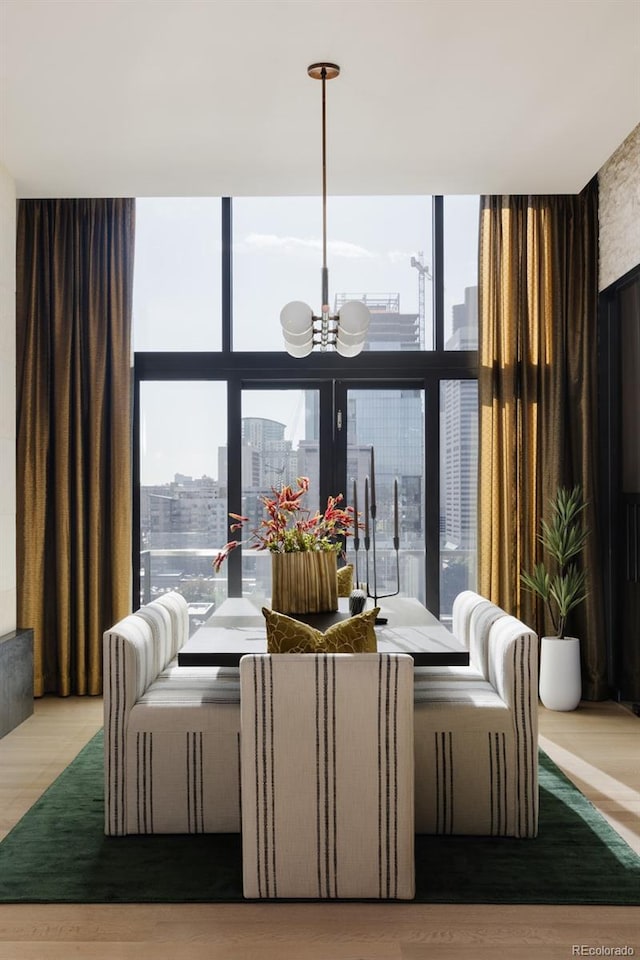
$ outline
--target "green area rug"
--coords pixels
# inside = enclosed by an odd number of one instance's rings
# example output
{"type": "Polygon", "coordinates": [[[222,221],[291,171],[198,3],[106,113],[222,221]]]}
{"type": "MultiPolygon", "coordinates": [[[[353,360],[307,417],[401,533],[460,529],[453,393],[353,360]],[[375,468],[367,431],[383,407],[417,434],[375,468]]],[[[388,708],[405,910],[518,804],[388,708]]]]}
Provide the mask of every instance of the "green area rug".
{"type": "MultiPolygon", "coordinates": [[[[98,733],[0,845],[0,902],[138,902],[242,902],[241,844],[239,835],[184,835],[108,838],[103,835],[103,737],[98,733]]],[[[534,840],[417,836],[416,841],[416,901],[430,903],[507,903],[640,904],[640,860],[547,756],[540,753],[540,836],[534,840]]]]}

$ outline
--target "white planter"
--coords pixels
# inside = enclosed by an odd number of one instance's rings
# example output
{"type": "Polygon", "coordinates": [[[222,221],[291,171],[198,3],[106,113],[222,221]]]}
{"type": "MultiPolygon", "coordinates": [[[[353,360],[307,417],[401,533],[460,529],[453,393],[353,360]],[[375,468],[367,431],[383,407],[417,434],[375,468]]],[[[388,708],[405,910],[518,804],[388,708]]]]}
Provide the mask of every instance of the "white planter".
{"type": "Polygon", "coordinates": [[[541,643],[539,690],[541,700],[546,708],[558,711],[570,711],[576,708],[581,698],[580,642],[578,638],[568,637],[561,639],[557,637],[543,637],[541,643]]]}

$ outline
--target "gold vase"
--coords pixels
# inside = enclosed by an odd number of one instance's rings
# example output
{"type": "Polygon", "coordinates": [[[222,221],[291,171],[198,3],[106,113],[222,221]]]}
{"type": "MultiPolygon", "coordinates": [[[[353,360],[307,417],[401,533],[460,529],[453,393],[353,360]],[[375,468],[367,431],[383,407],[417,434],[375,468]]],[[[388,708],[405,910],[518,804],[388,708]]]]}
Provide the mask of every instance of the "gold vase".
{"type": "Polygon", "coordinates": [[[335,551],[309,551],[290,553],[272,553],[272,609],[285,614],[330,612],[338,610],[337,575],[337,560],[335,551]]]}

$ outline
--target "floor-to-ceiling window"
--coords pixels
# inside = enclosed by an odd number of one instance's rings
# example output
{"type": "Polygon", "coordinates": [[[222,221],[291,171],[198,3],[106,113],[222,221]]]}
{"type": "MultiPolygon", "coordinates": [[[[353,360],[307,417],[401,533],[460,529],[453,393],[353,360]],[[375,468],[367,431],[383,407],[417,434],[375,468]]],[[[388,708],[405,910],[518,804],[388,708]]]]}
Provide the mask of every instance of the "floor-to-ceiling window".
{"type": "Polygon", "coordinates": [[[361,499],[373,447],[377,468],[376,568],[348,543],[348,557],[381,596],[398,588],[403,594],[416,596],[446,619],[456,592],[475,585],[475,529],[477,438],[477,197],[342,197],[329,199],[328,254],[331,307],[337,308],[346,299],[364,299],[372,315],[366,349],[351,360],[329,351],[294,360],[283,351],[278,312],[289,300],[302,299],[319,312],[321,251],[320,202],[317,198],[163,198],[138,200],[134,298],[135,402],[135,592],[143,601],[166,589],[178,589],[187,597],[194,626],[226,595],[269,596],[269,566],[264,556],[248,549],[234,551],[216,577],[210,560],[229,538],[228,511],[259,520],[260,496],[302,474],[311,478],[310,509],[324,504],[329,494],[342,493],[350,504],[355,483],[361,499]],[[397,527],[399,545],[396,555],[393,538],[397,527]]]}

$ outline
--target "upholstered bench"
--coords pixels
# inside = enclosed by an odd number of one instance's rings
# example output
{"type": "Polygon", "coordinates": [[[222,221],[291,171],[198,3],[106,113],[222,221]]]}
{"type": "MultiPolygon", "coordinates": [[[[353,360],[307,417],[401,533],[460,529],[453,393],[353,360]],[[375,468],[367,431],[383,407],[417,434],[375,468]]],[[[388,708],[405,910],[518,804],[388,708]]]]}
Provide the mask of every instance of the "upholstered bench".
{"type": "Polygon", "coordinates": [[[177,593],[163,596],[120,622],[104,633],[105,833],[109,835],[156,833],[238,832],[240,828],[240,799],[238,765],[238,739],[240,716],[238,671],[221,668],[192,669],[177,667],[175,655],[188,634],[187,602],[177,593]]]}
{"type": "Polygon", "coordinates": [[[459,681],[488,680],[488,640],[490,628],[497,619],[506,615],[505,611],[475,592],[468,589],[457,595],[453,602],[452,619],[452,632],[464,645],[469,651],[469,666],[440,666],[418,667],[414,670],[417,684],[429,679],[436,680],[459,681]]]}
{"type": "Polygon", "coordinates": [[[416,832],[427,833],[528,837],[536,836],[538,823],[537,739],[538,729],[537,702],[537,635],[521,622],[491,604],[479,608],[478,629],[487,635],[478,640],[478,661],[465,673],[462,667],[456,673],[429,672],[429,668],[416,669],[414,689],[414,732],[416,811],[416,832]]]}
{"type": "MultiPolygon", "coordinates": [[[[105,833],[113,835],[132,833],[235,832],[241,830],[238,739],[240,724],[240,682],[237,668],[178,668],[175,655],[188,636],[187,604],[179,594],[167,594],[121,621],[104,634],[105,775],[105,833]]],[[[414,668],[415,828],[417,832],[533,837],[537,831],[537,636],[524,625],[478,595],[467,591],[454,609],[457,627],[472,651],[470,668],[414,668]]]]}

